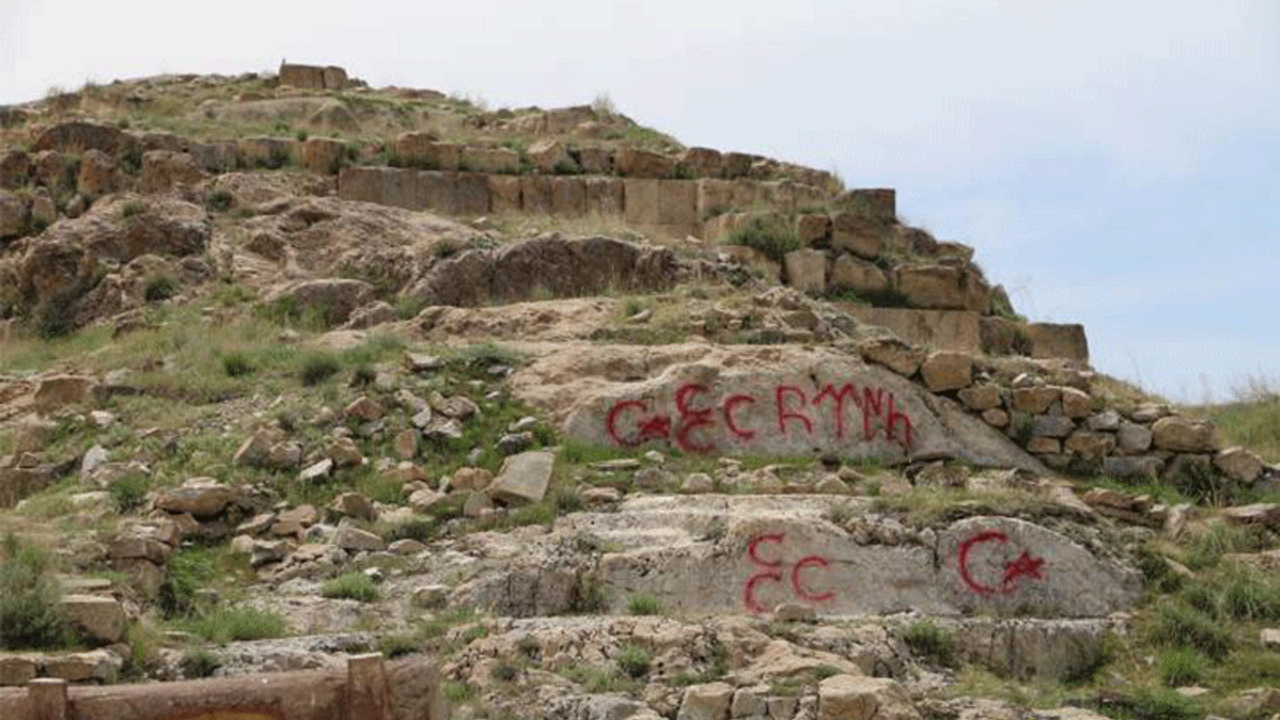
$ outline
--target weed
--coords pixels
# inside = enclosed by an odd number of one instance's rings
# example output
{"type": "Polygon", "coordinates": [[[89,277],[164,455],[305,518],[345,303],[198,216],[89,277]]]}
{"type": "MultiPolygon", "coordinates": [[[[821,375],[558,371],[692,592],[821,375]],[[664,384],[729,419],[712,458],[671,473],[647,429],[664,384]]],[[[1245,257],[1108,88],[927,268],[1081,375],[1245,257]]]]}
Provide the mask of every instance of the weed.
{"type": "Polygon", "coordinates": [[[1212,658],[1220,660],[1229,653],[1234,643],[1230,631],[1219,624],[1209,615],[1188,605],[1174,601],[1166,601],[1159,607],[1150,630],[1150,641],[1169,647],[1195,649],[1212,658]]]}
{"type": "Polygon", "coordinates": [[[841,502],[830,505],[825,515],[829,521],[838,526],[843,527],[857,514],[857,508],[852,502],[841,502]]]}
{"type": "Polygon", "coordinates": [[[241,377],[254,372],[255,368],[244,354],[238,352],[234,352],[221,357],[221,362],[222,368],[225,374],[230,377],[241,377]]]}
{"type": "Polygon", "coordinates": [[[249,607],[219,607],[213,611],[191,622],[189,626],[191,631],[207,640],[220,644],[232,641],[259,640],[284,636],[287,628],[284,620],[278,614],[249,607]]]}
{"type": "Polygon", "coordinates": [[[1204,675],[1208,665],[1207,659],[1201,654],[1193,650],[1181,649],[1173,649],[1162,654],[1159,660],[1159,670],[1162,681],[1166,686],[1177,687],[1196,684],[1200,682],[1204,675]]]}
{"type": "Polygon", "coordinates": [[[947,630],[938,626],[927,620],[922,620],[914,623],[906,629],[903,635],[903,640],[912,651],[918,655],[930,658],[944,666],[952,666],[955,661],[956,645],[953,634],[947,630]]]}
{"type": "Polygon", "coordinates": [[[380,637],[376,646],[378,652],[389,658],[395,658],[416,653],[420,650],[418,642],[413,637],[403,634],[394,634],[380,637]]]}
{"type": "Polygon", "coordinates": [[[139,200],[131,200],[124,203],[121,207],[121,214],[123,218],[130,218],[141,214],[146,211],[146,207],[145,203],[139,200]]]}
{"type": "Polygon", "coordinates": [[[372,385],[376,379],[376,373],[372,367],[366,364],[361,364],[353,370],[349,386],[353,388],[366,388],[372,385]]]}
{"type": "Polygon", "coordinates": [[[780,264],[784,262],[786,254],[801,248],[801,243],[797,234],[791,229],[786,229],[770,223],[761,218],[753,218],[744,226],[733,232],[727,240],[727,244],[740,245],[753,248],[780,264]]]}
{"type": "Polygon", "coordinates": [[[501,682],[512,682],[519,676],[519,669],[514,665],[504,661],[500,661],[493,666],[490,672],[491,679],[501,682]]]}
{"type": "Polygon", "coordinates": [[[585,506],[585,501],[580,493],[576,489],[560,487],[554,490],[552,494],[552,504],[555,509],[557,515],[575,512],[582,510],[585,506]]]}
{"type": "Polygon", "coordinates": [[[443,682],[443,691],[446,698],[452,703],[459,704],[467,702],[473,698],[475,691],[473,687],[465,683],[449,680],[443,682]]]}
{"type": "Polygon", "coordinates": [[[15,536],[8,534],[0,544],[0,649],[50,649],[63,647],[71,641],[71,631],[67,618],[59,602],[61,594],[50,558],[37,547],[17,540],[15,536]]]}
{"type": "Polygon", "coordinates": [[[148,302],[155,302],[169,299],[176,295],[178,290],[178,285],[174,279],[166,275],[159,275],[149,280],[144,287],[144,299],[148,302]]]}
{"type": "Polygon", "coordinates": [[[389,543],[404,539],[414,540],[420,542],[429,542],[433,537],[437,525],[433,520],[425,518],[415,518],[408,521],[394,525],[382,532],[382,537],[389,543]]]}
{"type": "Polygon", "coordinates": [[[1033,437],[1036,425],[1036,420],[1033,415],[1025,413],[1015,413],[1011,426],[1010,436],[1019,446],[1026,446],[1033,437]]]}
{"type": "Polygon", "coordinates": [[[381,598],[380,592],[369,576],[361,572],[349,572],[325,582],[322,588],[322,595],[327,598],[339,598],[356,600],[362,602],[374,602],[381,598]]]}
{"type": "Polygon", "coordinates": [[[229,191],[225,189],[217,189],[211,191],[204,196],[204,203],[207,208],[214,211],[224,212],[230,209],[235,201],[234,195],[229,191]]]}
{"type": "Polygon", "coordinates": [[[662,611],[661,603],[656,597],[650,594],[641,593],[629,596],[627,600],[627,608],[630,615],[659,615],[662,611]]]}
{"type": "Polygon", "coordinates": [[[1168,688],[1144,688],[1133,697],[1110,700],[1111,705],[1102,709],[1109,715],[1122,720],[1198,720],[1203,714],[1194,700],[1168,688]]]}
{"type": "Polygon", "coordinates": [[[114,481],[108,489],[118,513],[127,514],[141,507],[150,488],[151,480],[148,476],[141,474],[128,474],[114,481]]]}
{"type": "Polygon", "coordinates": [[[180,661],[180,665],[184,678],[189,679],[207,678],[213,675],[223,664],[222,660],[215,655],[204,649],[193,649],[184,654],[180,661]]]}
{"type": "Polygon", "coordinates": [[[616,661],[619,669],[630,678],[638,679],[648,674],[651,663],[650,653],[640,646],[628,644],[621,649],[616,661]]]}
{"type": "Polygon", "coordinates": [[[1193,570],[1202,570],[1217,566],[1224,554],[1256,551],[1265,547],[1265,540],[1259,536],[1257,530],[1230,525],[1216,525],[1196,538],[1186,550],[1186,565],[1193,570]]]}
{"type": "Polygon", "coordinates": [[[209,550],[198,548],[187,548],[174,553],[165,567],[165,575],[158,592],[158,603],[164,615],[170,618],[192,615],[198,611],[197,600],[200,590],[217,575],[212,555],[209,550]]]}
{"type": "Polygon", "coordinates": [[[299,371],[299,377],[304,386],[315,386],[325,381],[340,371],[341,367],[339,362],[334,356],[327,354],[313,354],[305,359],[299,371]]]}

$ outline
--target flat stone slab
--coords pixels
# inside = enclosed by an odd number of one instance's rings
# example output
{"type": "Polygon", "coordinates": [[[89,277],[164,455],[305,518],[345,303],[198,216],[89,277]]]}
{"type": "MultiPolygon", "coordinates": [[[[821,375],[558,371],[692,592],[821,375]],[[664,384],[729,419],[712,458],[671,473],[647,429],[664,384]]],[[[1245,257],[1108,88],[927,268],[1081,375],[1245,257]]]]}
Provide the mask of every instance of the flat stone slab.
{"type": "Polygon", "coordinates": [[[809,456],[830,453],[849,458],[876,458],[891,464],[916,459],[958,458],[979,466],[1014,467],[1045,473],[1043,466],[1001,434],[947,398],[936,396],[888,369],[866,364],[858,356],[823,347],[666,346],[645,348],[591,345],[559,349],[512,377],[516,393],[560,416],[567,435],[585,442],[619,448],[667,447],[691,454],[746,456],[757,455],[809,456]],[[620,381],[629,375],[639,379],[620,381]]]}
{"type": "Polygon", "coordinates": [[[545,495],[549,485],[555,457],[553,453],[542,451],[533,451],[510,456],[504,461],[501,471],[488,487],[485,492],[492,498],[503,502],[519,504],[540,502],[545,495]]]}
{"type": "MultiPolygon", "coordinates": [[[[1033,523],[1006,517],[975,517],[959,521],[936,532],[933,544],[925,544],[909,531],[888,545],[875,540],[860,545],[851,534],[817,515],[815,501],[807,501],[787,513],[771,513],[759,506],[758,497],[743,498],[745,513],[732,510],[739,498],[720,497],[728,513],[695,512],[690,498],[671,498],[688,506],[683,511],[654,499],[644,505],[627,501],[613,517],[578,513],[555,529],[590,531],[610,541],[609,527],[637,536],[632,546],[603,556],[598,567],[614,612],[623,612],[631,595],[650,594],[672,612],[696,615],[743,612],[763,614],[782,604],[812,605],[820,616],[879,615],[913,611],[939,616],[1052,617],[1075,618],[1101,617],[1132,606],[1142,595],[1141,574],[1114,560],[1097,557],[1066,536],[1033,523]]],[[[782,508],[788,499],[774,501],[782,508]]]]}

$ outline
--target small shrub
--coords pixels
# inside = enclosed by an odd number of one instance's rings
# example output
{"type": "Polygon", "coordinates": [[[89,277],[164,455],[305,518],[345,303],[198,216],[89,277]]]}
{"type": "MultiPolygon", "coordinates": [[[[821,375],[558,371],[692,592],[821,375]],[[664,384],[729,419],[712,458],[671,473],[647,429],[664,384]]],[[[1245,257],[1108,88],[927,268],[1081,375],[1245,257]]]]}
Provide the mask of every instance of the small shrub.
{"type": "Polygon", "coordinates": [[[130,474],[116,480],[109,486],[109,492],[118,513],[126,514],[141,507],[150,488],[150,478],[141,474],[130,474]]]}
{"type": "Polygon", "coordinates": [[[350,572],[328,581],[322,586],[322,595],[327,598],[339,598],[356,600],[362,602],[374,602],[380,599],[381,594],[369,576],[360,572],[350,572]]]}
{"type": "Polygon", "coordinates": [[[834,524],[843,527],[857,514],[857,509],[851,502],[841,502],[829,506],[826,515],[828,520],[834,524]]]}
{"type": "Polygon", "coordinates": [[[209,641],[221,644],[231,641],[240,641],[266,639],[285,636],[287,628],[284,620],[277,614],[248,607],[220,607],[212,612],[199,618],[190,625],[191,631],[209,641]]]}
{"type": "Polygon", "coordinates": [[[388,658],[395,658],[416,653],[420,650],[418,643],[413,637],[402,634],[392,634],[379,639],[377,643],[377,651],[388,658]]]}
{"type": "Polygon", "coordinates": [[[753,248],[778,263],[783,263],[786,254],[802,247],[798,236],[794,231],[773,225],[761,218],[754,218],[743,227],[733,232],[727,240],[728,244],[740,245],[753,248]]]}
{"type": "Polygon", "coordinates": [[[382,533],[382,537],[389,543],[404,539],[408,539],[425,543],[430,541],[433,537],[436,525],[433,520],[425,518],[415,518],[406,522],[393,525],[382,533]]]}
{"type": "Polygon", "coordinates": [[[376,379],[376,373],[373,368],[365,364],[361,364],[353,370],[349,385],[353,388],[366,388],[372,385],[376,379]]]}
{"type": "Polygon", "coordinates": [[[18,541],[13,535],[9,535],[0,544],[0,648],[13,650],[26,649],[55,649],[69,644],[72,635],[68,621],[59,602],[61,593],[51,561],[47,555],[35,546],[18,541]]]}
{"type": "Polygon", "coordinates": [[[1036,421],[1034,416],[1026,413],[1017,413],[1013,419],[1010,436],[1019,446],[1026,446],[1033,437],[1036,425],[1036,421]]]}
{"type": "Polygon", "coordinates": [[[562,160],[555,165],[553,169],[553,174],[560,175],[574,175],[583,173],[581,167],[576,163],[571,160],[562,160]]]}
{"type": "Polygon", "coordinates": [[[659,615],[662,611],[661,603],[655,596],[645,593],[633,595],[628,597],[627,604],[627,608],[630,615],[659,615]]]}
{"type": "Polygon", "coordinates": [[[132,200],[124,203],[121,208],[122,217],[127,218],[133,217],[146,211],[146,206],[141,200],[132,200]]]}
{"type": "Polygon", "coordinates": [[[339,372],[341,367],[337,359],[331,355],[325,354],[318,354],[308,357],[302,364],[299,374],[302,383],[307,386],[314,386],[323,382],[339,372]]]}
{"type": "Polygon", "coordinates": [[[309,136],[307,131],[304,129],[298,129],[295,134],[296,139],[300,142],[303,142],[307,140],[309,136]]]}
{"type": "Polygon", "coordinates": [[[648,674],[651,663],[650,654],[644,648],[634,645],[626,645],[618,655],[617,662],[619,669],[628,676],[634,679],[638,679],[648,674]]]}
{"type": "Polygon", "coordinates": [[[492,667],[490,675],[493,680],[501,682],[512,682],[519,676],[519,669],[515,666],[506,662],[500,661],[492,667]]]}
{"type": "Polygon", "coordinates": [[[471,699],[474,695],[474,689],[469,685],[458,681],[446,680],[443,684],[443,691],[446,698],[452,703],[459,704],[464,703],[471,699]]]}
{"type": "Polygon", "coordinates": [[[229,191],[225,189],[216,189],[205,195],[204,202],[205,206],[209,209],[215,211],[224,212],[230,209],[235,201],[234,195],[229,191]]]}
{"type": "Polygon", "coordinates": [[[580,511],[585,507],[585,501],[580,493],[576,489],[560,487],[553,491],[552,498],[552,502],[557,514],[565,514],[580,511]]]}
{"type": "Polygon", "coordinates": [[[232,353],[221,357],[221,364],[225,374],[230,377],[240,377],[252,373],[255,369],[247,357],[240,353],[232,353]]]}
{"type": "Polygon", "coordinates": [[[170,618],[192,615],[197,612],[197,600],[200,590],[217,575],[211,554],[206,549],[190,548],[174,553],[165,567],[165,575],[158,592],[157,601],[163,614],[170,618]]]}
{"type": "Polygon", "coordinates": [[[933,659],[940,665],[949,666],[955,662],[956,645],[954,637],[950,632],[925,619],[914,623],[904,632],[903,639],[909,648],[916,654],[933,659]]]}
{"type": "Polygon", "coordinates": [[[1178,687],[1197,684],[1201,681],[1207,668],[1208,661],[1204,656],[1194,650],[1180,649],[1175,649],[1162,654],[1159,661],[1159,670],[1162,681],[1168,687],[1178,687]]]}
{"type": "Polygon", "coordinates": [[[180,665],[183,675],[186,679],[195,679],[211,677],[223,664],[222,660],[215,655],[204,649],[195,649],[184,654],[180,661],[180,665]]]}
{"type": "Polygon", "coordinates": [[[148,302],[155,302],[169,299],[176,295],[178,290],[178,285],[172,278],[166,275],[161,275],[153,278],[148,281],[144,288],[144,299],[148,302]]]}

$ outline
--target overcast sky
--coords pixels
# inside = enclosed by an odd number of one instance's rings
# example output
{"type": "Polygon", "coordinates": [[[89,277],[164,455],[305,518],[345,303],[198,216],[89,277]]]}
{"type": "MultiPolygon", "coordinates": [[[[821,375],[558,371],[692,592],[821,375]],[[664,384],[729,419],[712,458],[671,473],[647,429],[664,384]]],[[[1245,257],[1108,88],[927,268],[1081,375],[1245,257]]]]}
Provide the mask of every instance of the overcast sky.
{"type": "Polygon", "coordinates": [[[1036,320],[1085,323],[1095,366],[1177,400],[1200,400],[1207,389],[1222,397],[1250,375],[1280,379],[1280,4],[1277,0],[1022,0],[678,1],[407,2],[211,3],[2,1],[0,9],[0,104],[40,98],[49,89],[169,72],[273,71],[281,60],[340,65],[371,84],[422,87],[482,97],[490,107],[582,104],[605,92],[622,112],[690,144],[765,154],[839,172],[848,186],[896,186],[900,215],[944,239],[969,243],[990,278],[1007,286],[1018,310],[1036,320]]]}

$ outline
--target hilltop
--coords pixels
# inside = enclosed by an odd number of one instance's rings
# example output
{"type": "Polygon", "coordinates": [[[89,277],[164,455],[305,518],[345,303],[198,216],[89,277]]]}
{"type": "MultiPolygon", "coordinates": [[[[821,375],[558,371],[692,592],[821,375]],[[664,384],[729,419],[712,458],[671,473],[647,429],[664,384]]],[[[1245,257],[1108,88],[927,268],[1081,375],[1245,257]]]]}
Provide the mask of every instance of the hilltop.
{"type": "MultiPolygon", "coordinates": [[[[605,97],[582,107],[494,109],[428,89],[371,88],[341,68],[282,65],[277,74],[165,76],[90,86],[0,110],[0,535],[1,686],[23,686],[38,675],[106,685],[338,668],[369,651],[426,664],[379,717],[452,716],[578,718],[911,718],[1272,717],[1280,712],[1280,467],[1272,444],[1255,447],[1192,413],[1093,370],[1082,325],[1028,321],[977,262],[978,250],[902,222],[894,188],[846,188],[835,173],[744,152],[686,146],[619,113],[605,97]]],[[[206,711],[234,711],[235,697],[208,690],[206,711]]],[[[26,689],[0,690],[0,708],[25,708],[26,689]]],[[[126,690],[160,698],[175,684],[126,690]]]]}

